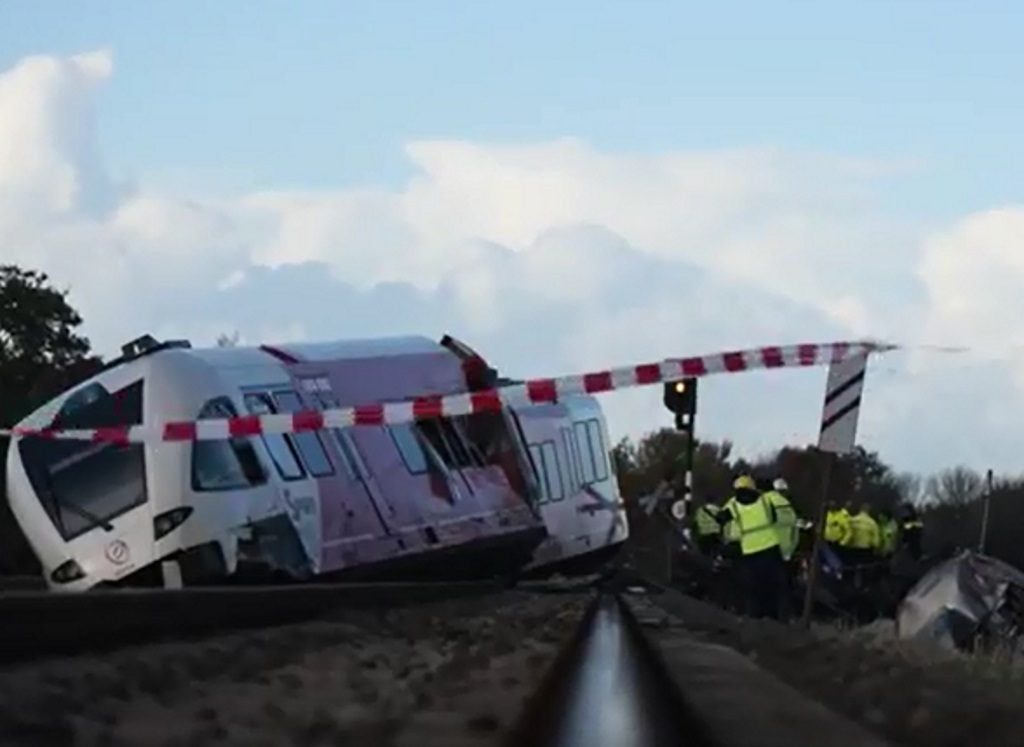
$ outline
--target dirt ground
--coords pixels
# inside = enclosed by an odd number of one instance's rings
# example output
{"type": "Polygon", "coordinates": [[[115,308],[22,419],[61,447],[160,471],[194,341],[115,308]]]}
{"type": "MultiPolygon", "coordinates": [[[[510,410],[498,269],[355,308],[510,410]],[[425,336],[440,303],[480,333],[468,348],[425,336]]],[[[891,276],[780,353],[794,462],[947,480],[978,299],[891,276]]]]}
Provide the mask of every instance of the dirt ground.
{"type": "Polygon", "coordinates": [[[756,663],[796,689],[855,720],[874,733],[896,744],[947,747],[963,745],[1003,747],[1024,744],[1024,728],[1021,724],[1021,705],[1024,701],[1024,678],[1019,670],[986,660],[896,641],[882,625],[870,631],[852,632],[829,628],[806,629],[741,618],[672,592],[657,596],[659,607],[673,614],[660,614],[657,606],[645,603],[647,630],[659,637],[685,635],[729,646],[751,657],[756,663]]]}
{"type": "Polygon", "coordinates": [[[589,598],[586,594],[532,594],[509,592],[485,601],[465,599],[393,611],[336,613],[319,621],[253,632],[240,632],[200,641],[137,647],[98,656],[52,660],[0,671],[0,743],[7,745],[38,744],[112,745],[299,744],[479,745],[499,743],[553,658],[577,625],[589,598]]]}
{"type": "MultiPolygon", "coordinates": [[[[150,745],[297,744],[475,745],[500,744],[562,644],[571,636],[591,596],[584,593],[532,594],[514,590],[497,596],[375,612],[338,612],[317,621],[271,629],[233,633],[197,641],[127,648],[104,655],[49,660],[0,671],[0,744],[150,745]]],[[[741,618],[672,592],[649,597],[642,605],[642,622],[654,637],[693,637],[733,647],[785,682],[898,745],[1021,745],[1020,705],[1024,700],[1024,676],[1019,668],[896,642],[884,625],[856,632],[827,628],[803,629],[741,618]]]]}

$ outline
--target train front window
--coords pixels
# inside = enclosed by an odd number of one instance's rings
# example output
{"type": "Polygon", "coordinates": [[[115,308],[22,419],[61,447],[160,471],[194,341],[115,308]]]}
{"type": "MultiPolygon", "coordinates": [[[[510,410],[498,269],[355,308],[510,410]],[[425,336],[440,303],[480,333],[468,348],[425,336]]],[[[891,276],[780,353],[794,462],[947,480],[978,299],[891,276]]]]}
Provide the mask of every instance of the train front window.
{"type": "MultiPolygon", "coordinates": [[[[144,447],[140,444],[118,445],[110,443],[96,444],[89,442],[24,438],[19,443],[19,451],[31,485],[47,513],[65,540],[70,540],[96,527],[111,528],[110,520],[146,502],[144,447]]],[[[112,393],[95,383],[67,401],[54,420],[53,426],[61,428],[92,428],[142,424],[143,381],[139,381],[112,393]]]]}

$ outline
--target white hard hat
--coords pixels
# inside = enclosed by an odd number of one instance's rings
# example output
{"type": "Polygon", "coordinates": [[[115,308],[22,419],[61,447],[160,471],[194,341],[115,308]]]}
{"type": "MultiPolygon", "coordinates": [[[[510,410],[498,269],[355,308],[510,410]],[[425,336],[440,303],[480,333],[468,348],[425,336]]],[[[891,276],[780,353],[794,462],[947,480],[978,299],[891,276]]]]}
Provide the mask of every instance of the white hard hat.
{"type": "Polygon", "coordinates": [[[783,478],[778,478],[773,482],[773,486],[774,490],[781,492],[785,492],[789,489],[788,484],[783,478]]]}

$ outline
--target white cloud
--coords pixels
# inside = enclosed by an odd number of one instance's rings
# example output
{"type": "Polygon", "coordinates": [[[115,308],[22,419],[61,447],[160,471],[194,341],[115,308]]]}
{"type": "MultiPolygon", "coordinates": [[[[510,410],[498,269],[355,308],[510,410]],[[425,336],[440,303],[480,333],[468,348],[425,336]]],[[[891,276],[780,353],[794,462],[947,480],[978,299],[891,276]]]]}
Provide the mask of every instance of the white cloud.
{"type": "Polygon", "coordinates": [[[930,239],[920,268],[920,274],[928,290],[931,303],[927,329],[928,337],[936,342],[967,342],[984,347],[1003,348],[1024,345],[1024,332],[1019,323],[1024,311],[1024,296],[1020,293],[1024,283],[1024,208],[1005,208],[971,215],[930,239]]]}
{"type": "MultiPolygon", "coordinates": [[[[0,75],[0,259],[44,269],[69,286],[95,343],[105,353],[144,331],[211,344],[219,333],[238,330],[246,341],[409,333],[461,335],[512,374],[541,375],[749,345],[862,335],[997,341],[1013,335],[1024,256],[1013,249],[1024,233],[1024,212],[1010,209],[971,217],[934,237],[878,208],[875,185],[908,165],[768,149],[640,155],[599,152],[577,139],[514,145],[421,140],[406,147],[417,174],[396,190],[273,191],[233,194],[197,187],[190,196],[180,173],[172,193],[142,179],[132,191],[113,183],[95,146],[95,90],[112,76],[113,58],[102,51],[67,58],[31,57],[0,75]]],[[[748,450],[767,450],[785,440],[814,440],[823,371],[751,375],[703,382],[701,429],[713,437],[731,436],[748,450]]],[[[910,359],[882,377],[868,399],[863,440],[912,466],[935,466],[956,458],[958,445],[936,437],[945,422],[930,396],[944,385],[930,367],[910,359]]],[[[616,432],[635,431],[667,422],[657,394],[647,391],[607,398],[616,432]]],[[[998,410],[985,409],[978,434],[1009,432],[998,410]]],[[[991,392],[1011,379],[989,371],[991,392]]]]}
{"type": "Polygon", "coordinates": [[[94,136],[93,89],[112,73],[112,59],[106,50],[63,58],[38,56],[26,58],[0,77],[0,173],[0,201],[17,206],[17,214],[7,209],[5,217],[36,218],[77,209],[98,209],[109,203],[111,186],[99,160],[94,136]]]}

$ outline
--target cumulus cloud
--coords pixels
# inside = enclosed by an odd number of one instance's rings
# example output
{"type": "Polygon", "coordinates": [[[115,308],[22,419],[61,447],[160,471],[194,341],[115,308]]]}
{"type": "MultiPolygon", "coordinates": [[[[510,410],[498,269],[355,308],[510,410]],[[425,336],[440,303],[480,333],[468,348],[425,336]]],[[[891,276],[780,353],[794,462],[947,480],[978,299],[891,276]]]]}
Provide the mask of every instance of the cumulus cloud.
{"type": "Polygon", "coordinates": [[[927,334],[937,342],[961,342],[967,338],[978,346],[998,349],[1024,345],[1024,331],[1020,326],[1024,304],[1020,290],[1024,284],[1024,207],[993,210],[972,215],[932,237],[927,244],[920,271],[931,300],[927,334]]]}
{"type": "MultiPolygon", "coordinates": [[[[750,345],[864,335],[958,337],[983,328],[993,342],[1014,331],[1003,310],[1017,308],[1013,288],[1024,268],[1012,245],[1024,233],[1022,213],[1010,210],[975,216],[931,236],[882,210],[876,201],[877,185],[907,165],[765,149],[642,155],[600,152],[575,138],[511,146],[446,140],[411,142],[405,150],[417,173],[399,188],[261,192],[214,196],[177,188],[173,194],[147,185],[144,174],[132,189],[111,181],[96,144],[96,90],[113,76],[113,57],[100,50],[67,58],[33,56],[0,73],[0,242],[4,259],[43,269],[71,290],[97,348],[108,354],[129,337],[148,331],[209,344],[222,332],[239,331],[246,342],[412,333],[460,335],[513,375],[542,375],[750,345]]],[[[701,431],[711,437],[731,436],[747,451],[768,450],[785,441],[813,441],[824,377],[820,370],[717,379],[702,383],[701,431]]],[[[942,388],[931,369],[905,361],[869,395],[863,438],[911,466],[936,466],[955,457],[954,448],[931,437],[907,438],[926,422],[942,421],[929,407],[929,393],[942,388]],[[871,396],[885,405],[871,411],[871,396]]],[[[667,422],[656,393],[645,391],[606,399],[616,434],[635,433],[667,422]]],[[[993,412],[985,427],[1008,429],[993,412]]],[[[991,373],[993,392],[1007,379],[991,373]]]]}
{"type": "Polygon", "coordinates": [[[109,77],[113,69],[110,53],[102,50],[66,58],[39,56],[26,58],[0,77],[0,189],[0,200],[15,208],[6,210],[3,217],[31,219],[82,209],[98,210],[110,204],[112,187],[99,159],[94,133],[94,88],[109,77]]]}

